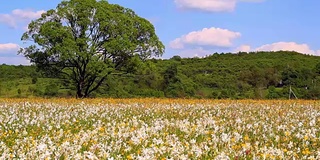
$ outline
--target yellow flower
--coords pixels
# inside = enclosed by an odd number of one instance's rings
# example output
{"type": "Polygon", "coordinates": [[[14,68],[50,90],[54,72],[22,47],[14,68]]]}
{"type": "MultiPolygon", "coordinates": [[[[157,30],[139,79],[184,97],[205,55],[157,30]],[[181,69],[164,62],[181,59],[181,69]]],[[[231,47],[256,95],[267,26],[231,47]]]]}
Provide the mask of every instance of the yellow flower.
{"type": "Polygon", "coordinates": [[[125,157],[129,160],[130,160],[134,159],[130,156],[132,155],[127,155],[127,157],[125,157]]]}
{"type": "Polygon", "coordinates": [[[100,127],[99,130],[99,131],[103,132],[105,130],[104,127],[100,127]]]}
{"type": "Polygon", "coordinates": [[[238,145],[234,145],[233,144],[232,149],[236,150],[240,148],[238,145]]]}
{"type": "Polygon", "coordinates": [[[285,132],[285,136],[289,136],[290,134],[290,132],[286,131],[285,132]]]}
{"type": "Polygon", "coordinates": [[[244,140],[247,141],[249,140],[249,137],[246,135],[245,134],[244,140]]]}
{"type": "Polygon", "coordinates": [[[307,155],[311,154],[311,151],[310,153],[309,148],[305,148],[302,152],[302,154],[307,155]]]}

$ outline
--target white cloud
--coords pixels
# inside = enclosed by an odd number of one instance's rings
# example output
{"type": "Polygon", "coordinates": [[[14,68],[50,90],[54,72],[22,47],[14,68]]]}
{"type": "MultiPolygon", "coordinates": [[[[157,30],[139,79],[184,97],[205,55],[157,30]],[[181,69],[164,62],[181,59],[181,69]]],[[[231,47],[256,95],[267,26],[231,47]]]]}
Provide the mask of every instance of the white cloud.
{"type": "Polygon", "coordinates": [[[19,50],[20,46],[17,44],[11,43],[8,43],[4,44],[0,44],[0,53],[6,53],[15,52],[15,53],[19,50]]]}
{"type": "Polygon", "coordinates": [[[307,44],[298,44],[294,42],[276,42],[278,43],[268,44],[264,45],[259,47],[254,50],[259,51],[281,51],[279,50],[288,51],[295,51],[300,53],[309,54],[315,54],[315,51],[311,49],[310,48],[307,44]]]}
{"type": "Polygon", "coordinates": [[[26,10],[16,9],[12,11],[12,15],[19,18],[24,19],[29,19],[27,20],[32,19],[38,18],[42,15],[41,14],[45,12],[44,10],[36,11],[35,12],[31,10],[26,10]]]}
{"type": "Polygon", "coordinates": [[[10,26],[11,27],[16,27],[16,24],[15,20],[11,15],[7,14],[0,14],[0,23],[4,23],[10,26]]]}
{"type": "MultiPolygon", "coordinates": [[[[244,52],[248,52],[267,51],[293,51],[304,54],[320,56],[320,50],[313,50],[306,44],[299,44],[295,42],[275,42],[277,43],[268,44],[260,46],[261,47],[254,48],[249,45],[242,45],[235,49],[233,53],[244,52]]],[[[217,51],[215,49],[214,51],[207,49],[205,49],[201,47],[196,47],[198,48],[184,49],[180,50],[179,55],[182,57],[204,57],[212,54],[217,51]]]]}
{"type": "Polygon", "coordinates": [[[199,31],[197,31],[191,32],[186,35],[184,35],[170,42],[170,47],[174,49],[183,49],[186,44],[193,45],[205,46],[226,47],[231,47],[232,45],[232,41],[242,35],[238,32],[236,32],[230,31],[226,29],[217,28],[211,27],[213,28],[205,28],[199,31]]]}
{"type": "Polygon", "coordinates": [[[30,65],[30,61],[25,58],[26,57],[20,56],[16,56],[12,57],[0,57],[0,66],[1,64],[16,65],[30,65]]]}
{"type": "Polygon", "coordinates": [[[240,52],[240,51],[244,52],[257,51],[293,51],[298,52],[304,54],[316,55],[320,55],[320,50],[313,50],[306,44],[299,44],[295,42],[277,42],[275,43],[263,45],[257,48],[252,49],[252,47],[248,45],[243,45],[239,47],[234,51],[236,52],[240,52]]]}
{"type": "Polygon", "coordinates": [[[174,0],[174,1],[179,8],[186,9],[191,9],[204,11],[209,12],[230,12],[234,10],[238,2],[260,2],[264,0],[174,0]]]}
{"type": "Polygon", "coordinates": [[[184,47],[184,45],[180,38],[178,38],[170,42],[170,47],[174,49],[183,49],[184,47]]]}
{"type": "Polygon", "coordinates": [[[10,27],[17,28],[20,23],[27,23],[33,19],[39,18],[41,15],[41,14],[45,12],[44,10],[36,11],[29,10],[15,9],[9,14],[0,14],[0,23],[3,23],[9,25],[10,27]]]}
{"type": "Polygon", "coordinates": [[[4,64],[3,63],[11,65],[21,65],[19,64],[26,65],[30,65],[30,62],[25,57],[21,55],[17,55],[17,52],[20,48],[21,47],[17,44],[11,43],[7,43],[5,44],[0,44],[0,64],[4,64]]]}
{"type": "Polygon", "coordinates": [[[180,51],[178,55],[185,58],[186,57],[192,58],[193,57],[204,57],[204,56],[212,54],[214,52],[212,52],[208,50],[203,49],[202,47],[197,47],[199,48],[192,49],[188,49],[180,51]]]}
{"type": "Polygon", "coordinates": [[[242,45],[236,49],[236,52],[249,52],[251,50],[251,46],[249,45],[242,45]]]}

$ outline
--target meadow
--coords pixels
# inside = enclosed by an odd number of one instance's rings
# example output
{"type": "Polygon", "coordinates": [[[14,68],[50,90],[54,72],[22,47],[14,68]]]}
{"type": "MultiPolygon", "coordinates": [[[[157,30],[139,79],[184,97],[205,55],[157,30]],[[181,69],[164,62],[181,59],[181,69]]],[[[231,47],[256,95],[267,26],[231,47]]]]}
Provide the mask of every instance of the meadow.
{"type": "Polygon", "coordinates": [[[88,99],[84,100],[68,99],[0,99],[0,159],[232,159],[236,160],[245,159],[320,159],[320,101],[292,101],[276,100],[262,101],[244,100],[238,101],[234,100],[156,99],[148,99],[88,99]]]}

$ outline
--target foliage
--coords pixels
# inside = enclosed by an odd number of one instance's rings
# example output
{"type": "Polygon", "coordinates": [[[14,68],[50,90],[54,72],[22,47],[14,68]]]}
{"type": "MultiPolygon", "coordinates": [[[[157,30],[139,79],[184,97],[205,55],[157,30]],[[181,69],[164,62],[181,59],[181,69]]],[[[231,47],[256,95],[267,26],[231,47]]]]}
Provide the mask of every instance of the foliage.
{"type": "Polygon", "coordinates": [[[48,85],[45,87],[44,95],[47,96],[52,96],[50,97],[55,96],[59,93],[58,92],[59,88],[56,84],[52,83],[48,85]]]}
{"type": "Polygon", "coordinates": [[[58,5],[56,9],[52,9],[42,14],[41,18],[31,22],[28,27],[28,31],[23,34],[22,41],[30,41],[34,43],[28,47],[21,49],[20,53],[26,57],[40,69],[46,71],[50,75],[56,77],[67,77],[73,82],[76,87],[77,97],[81,98],[86,97],[91,93],[99,88],[110,74],[122,72],[132,72],[136,71],[136,63],[153,55],[158,56],[162,54],[164,50],[164,46],[159,40],[156,34],[153,25],[148,21],[136,15],[131,9],[125,8],[115,4],[110,4],[106,1],[86,0],[72,0],[68,1],[63,1],[58,5]]]}
{"type": "MultiPolygon", "coordinates": [[[[116,97],[120,98],[137,97],[178,97],[189,98],[193,97],[198,98],[235,99],[288,99],[290,85],[299,99],[320,99],[320,76],[319,71],[320,57],[304,55],[294,52],[281,52],[261,52],[234,54],[214,54],[205,58],[183,58],[179,59],[178,57],[164,60],[158,59],[148,59],[143,62],[137,57],[132,58],[126,64],[127,74],[120,76],[116,74],[112,74],[107,77],[105,81],[96,91],[91,97],[116,97]]],[[[45,87],[53,81],[59,88],[56,96],[62,97],[73,95],[69,92],[76,92],[77,88],[70,84],[73,80],[65,76],[62,81],[37,71],[35,66],[18,66],[0,65],[1,84],[1,97],[17,97],[17,88],[21,88],[21,94],[24,96],[45,96],[45,87]],[[34,84],[31,83],[33,77],[37,77],[37,82],[34,84]],[[31,90],[28,91],[29,86],[31,90]]]]}

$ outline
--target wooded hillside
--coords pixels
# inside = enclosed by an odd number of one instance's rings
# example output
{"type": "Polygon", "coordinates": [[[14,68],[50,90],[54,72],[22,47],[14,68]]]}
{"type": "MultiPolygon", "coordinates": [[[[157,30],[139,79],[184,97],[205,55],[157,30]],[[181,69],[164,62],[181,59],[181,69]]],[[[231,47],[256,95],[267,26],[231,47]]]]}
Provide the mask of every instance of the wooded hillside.
{"type": "MultiPolygon", "coordinates": [[[[293,91],[299,99],[318,99],[320,96],[320,57],[301,54],[296,52],[281,51],[277,52],[259,52],[231,54],[214,54],[205,58],[183,58],[176,56],[166,60],[154,59],[149,59],[144,63],[140,63],[132,66],[133,72],[126,74],[118,74],[110,75],[107,80],[91,97],[156,97],[211,98],[222,99],[226,98],[237,99],[273,99],[277,98],[284,99],[289,99],[289,87],[291,86],[293,91]]],[[[74,97],[76,90],[68,79],[59,76],[47,74],[37,71],[36,66],[12,66],[4,64],[0,66],[0,97],[31,97],[35,96],[46,97],[74,97]]]]}

